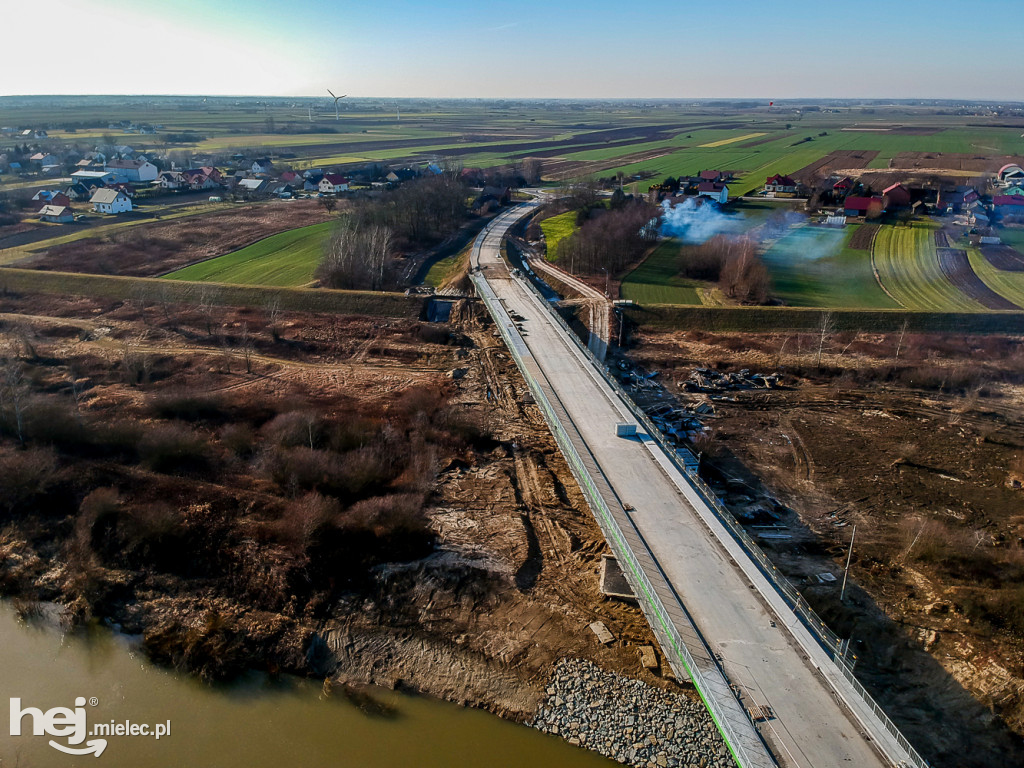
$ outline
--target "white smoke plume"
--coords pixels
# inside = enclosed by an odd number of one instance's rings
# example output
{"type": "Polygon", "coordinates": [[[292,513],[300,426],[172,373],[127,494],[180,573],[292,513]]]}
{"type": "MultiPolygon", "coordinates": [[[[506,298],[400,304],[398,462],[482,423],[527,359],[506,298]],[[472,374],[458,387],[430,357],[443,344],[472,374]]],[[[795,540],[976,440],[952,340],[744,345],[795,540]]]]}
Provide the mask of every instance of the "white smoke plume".
{"type": "Polygon", "coordinates": [[[716,206],[705,202],[699,206],[694,198],[688,198],[674,206],[667,200],[662,202],[663,213],[661,223],[661,234],[666,237],[674,237],[690,244],[699,244],[718,234],[738,231],[740,217],[723,214],[716,206]]]}

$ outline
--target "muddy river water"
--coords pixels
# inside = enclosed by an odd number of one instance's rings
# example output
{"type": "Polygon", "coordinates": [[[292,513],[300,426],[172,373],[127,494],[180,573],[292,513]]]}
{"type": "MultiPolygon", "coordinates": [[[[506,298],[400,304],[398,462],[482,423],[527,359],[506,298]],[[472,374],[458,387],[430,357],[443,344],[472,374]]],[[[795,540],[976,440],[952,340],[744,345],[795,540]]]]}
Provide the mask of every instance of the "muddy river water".
{"type": "Polygon", "coordinates": [[[106,630],[66,635],[47,622],[20,623],[9,605],[0,602],[0,768],[36,768],[86,766],[97,768],[143,768],[168,766],[187,768],[451,767],[455,766],[597,768],[614,764],[558,739],[479,711],[387,691],[373,691],[373,698],[391,712],[370,715],[339,694],[324,698],[320,683],[292,678],[271,679],[259,674],[229,686],[212,686],[149,664],[126,639],[106,630]],[[161,725],[168,735],[89,735],[98,724],[130,731],[148,725],[151,734],[161,725]],[[107,742],[101,756],[68,754],[51,745],[82,751],[99,737],[107,742]],[[20,735],[11,735],[11,698],[19,699],[20,735]],[[33,736],[35,722],[49,732],[33,736]],[[75,743],[79,722],[84,736],[75,743]],[[53,712],[63,706],[68,712],[53,712]]]}

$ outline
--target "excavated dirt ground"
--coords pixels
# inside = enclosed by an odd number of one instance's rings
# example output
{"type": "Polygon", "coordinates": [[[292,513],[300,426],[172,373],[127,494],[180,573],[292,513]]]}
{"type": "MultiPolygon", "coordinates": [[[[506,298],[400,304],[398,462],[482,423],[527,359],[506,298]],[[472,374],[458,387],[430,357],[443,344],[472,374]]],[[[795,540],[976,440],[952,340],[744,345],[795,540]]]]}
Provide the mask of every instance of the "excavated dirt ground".
{"type": "Polygon", "coordinates": [[[853,637],[859,676],[924,756],[938,766],[1024,765],[1024,592],[1019,588],[1024,571],[1024,414],[1024,347],[1020,338],[827,334],[818,359],[819,335],[644,332],[629,356],[646,367],[660,370],[668,391],[682,402],[708,401],[716,409],[696,447],[703,452],[702,472],[713,481],[732,510],[750,523],[748,530],[771,556],[840,637],[853,637]],[[694,393],[683,390],[692,370],[697,368],[782,374],[781,387],[694,393]],[[853,525],[856,535],[846,603],[838,598],[853,525]],[[817,579],[820,572],[838,577],[833,584],[817,579]],[[780,518],[764,517],[763,508],[775,509],[780,518]]]}
{"type": "Polygon", "coordinates": [[[590,658],[599,665],[655,685],[676,689],[666,665],[656,675],[640,666],[637,646],[656,643],[638,607],[603,597],[598,589],[601,555],[608,550],[580,492],[502,342],[475,318],[459,323],[475,346],[455,364],[463,374],[455,401],[466,408],[486,407],[492,415],[488,425],[499,447],[471,462],[453,460],[443,471],[433,500],[432,519],[446,546],[435,559],[387,574],[388,593],[381,601],[349,613],[348,606],[339,611],[339,621],[325,629],[325,640],[340,668],[340,678],[384,685],[408,686],[450,699],[486,707],[518,720],[532,714],[541,701],[553,665],[562,657],[590,658]],[[596,620],[604,622],[617,640],[609,647],[599,644],[587,625],[596,620]],[[495,593],[480,596],[476,573],[500,584],[495,593]],[[378,659],[370,668],[364,662],[368,656],[378,659]]]}
{"type": "MultiPolygon", "coordinates": [[[[339,681],[402,687],[491,710],[517,720],[534,715],[556,662],[563,657],[588,658],[607,670],[679,691],[666,666],[653,673],[640,666],[638,645],[657,645],[638,607],[600,596],[598,584],[603,538],[513,364],[491,327],[472,311],[456,308],[452,327],[368,318],[289,313],[272,317],[264,310],[220,310],[213,319],[190,307],[148,308],[99,300],[0,295],[0,340],[9,359],[30,350],[41,361],[37,381],[49,391],[61,390],[63,379],[93,382],[77,394],[84,412],[130,413],[158,392],[190,391],[220,393],[240,402],[299,402],[331,409],[341,396],[375,405],[418,386],[450,392],[450,408],[486,425],[487,438],[461,454],[444,457],[426,507],[439,544],[427,558],[377,566],[367,585],[342,595],[332,607],[308,606],[277,611],[218,592],[206,583],[157,574],[97,571],[102,583],[130,584],[135,591],[129,602],[107,604],[108,616],[129,630],[172,641],[185,628],[209,647],[241,654],[254,667],[333,676],[339,681]],[[143,359],[148,360],[143,384],[121,385],[104,373],[143,359]],[[602,620],[617,639],[609,646],[601,645],[587,625],[602,620]],[[210,616],[216,614],[219,635],[209,636],[210,616]]],[[[21,518],[0,531],[0,588],[10,597],[62,599],[62,546],[21,518]]],[[[104,468],[163,500],[185,494],[193,500],[255,505],[276,503],[265,481],[250,482],[244,474],[197,480],[149,476],[137,468],[104,468]]],[[[170,652],[164,662],[179,663],[180,657],[170,652]]]]}

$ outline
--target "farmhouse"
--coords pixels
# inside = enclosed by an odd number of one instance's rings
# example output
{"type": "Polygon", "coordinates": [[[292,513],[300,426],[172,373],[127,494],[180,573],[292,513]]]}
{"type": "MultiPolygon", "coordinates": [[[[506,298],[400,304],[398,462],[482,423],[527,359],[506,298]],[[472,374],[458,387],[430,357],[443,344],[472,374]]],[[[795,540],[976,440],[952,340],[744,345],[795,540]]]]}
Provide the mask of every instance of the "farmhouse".
{"type": "Polygon", "coordinates": [[[123,191],[104,188],[97,189],[90,200],[95,211],[99,213],[112,214],[116,214],[131,211],[133,207],[130,199],[123,191]]]}
{"type": "Polygon", "coordinates": [[[136,189],[130,184],[122,182],[119,182],[108,185],[108,188],[117,191],[123,191],[129,198],[134,197],[136,189]]]}
{"type": "Polygon", "coordinates": [[[135,182],[148,182],[156,180],[159,172],[156,166],[144,160],[126,160],[122,159],[109,161],[105,165],[104,170],[115,175],[116,181],[135,182]]]}
{"type": "Polygon", "coordinates": [[[764,187],[764,192],[769,196],[793,196],[796,192],[798,184],[795,180],[788,176],[777,174],[767,178],[764,187]]]}
{"type": "Polygon", "coordinates": [[[116,177],[114,173],[106,171],[76,171],[71,174],[71,178],[73,182],[79,182],[84,184],[105,185],[116,181],[116,177]]]}
{"type": "Polygon", "coordinates": [[[911,201],[911,196],[909,191],[900,183],[896,183],[883,190],[883,199],[887,209],[909,206],[911,201]]]}
{"type": "Polygon", "coordinates": [[[342,191],[348,190],[349,182],[347,178],[338,174],[325,174],[319,183],[318,188],[321,193],[326,194],[336,194],[342,191]]]}
{"type": "Polygon", "coordinates": [[[320,183],[323,178],[323,174],[316,173],[305,177],[305,180],[303,184],[303,189],[306,191],[318,191],[320,183]]]}
{"type": "Polygon", "coordinates": [[[961,185],[956,188],[953,192],[940,193],[935,207],[941,212],[952,213],[959,213],[977,205],[979,201],[979,195],[977,191],[973,186],[961,185]]]}
{"type": "Polygon", "coordinates": [[[845,197],[853,190],[855,183],[853,179],[847,176],[834,183],[832,187],[832,192],[835,197],[845,197]]]}
{"type": "Polygon", "coordinates": [[[249,170],[254,174],[269,174],[273,167],[272,161],[268,158],[265,157],[254,160],[249,170]]]}
{"type": "Polygon", "coordinates": [[[234,193],[248,197],[256,197],[267,193],[269,186],[269,181],[266,179],[240,179],[235,187],[234,193]]]}
{"type": "Polygon", "coordinates": [[[286,171],[280,175],[280,179],[283,183],[298,186],[302,184],[302,176],[298,173],[294,171],[286,171]]]}
{"type": "Polygon", "coordinates": [[[730,172],[718,170],[702,170],[699,173],[697,178],[702,182],[724,182],[732,178],[732,173],[730,172]]]}
{"type": "Polygon", "coordinates": [[[182,173],[178,171],[165,171],[160,173],[156,182],[161,188],[171,190],[178,189],[187,185],[187,181],[182,173]]]}
{"type": "Polygon", "coordinates": [[[1024,219],[1024,196],[1012,195],[998,195],[993,198],[994,212],[1004,220],[1020,220],[1024,219]]]}
{"type": "Polygon", "coordinates": [[[998,170],[996,184],[999,186],[1009,186],[1024,182],[1024,168],[1017,164],[1006,164],[998,170]]]}
{"type": "Polygon", "coordinates": [[[38,152],[29,158],[31,162],[42,168],[61,164],[60,158],[50,153],[38,152]]]}
{"type": "Polygon", "coordinates": [[[65,191],[65,193],[70,200],[77,201],[87,200],[92,196],[93,188],[84,184],[79,182],[71,185],[65,191]]]}
{"type": "Polygon", "coordinates": [[[45,205],[39,212],[39,217],[41,221],[53,223],[72,223],[75,219],[72,211],[69,207],[62,205],[45,205]]]}
{"type": "Polygon", "coordinates": [[[697,193],[699,197],[706,197],[714,201],[724,205],[728,202],[729,189],[727,185],[723,183],[709,182],[702,182],[697,187],[697,193]]]}
{"type": "Polygon", "coordinates": [[[37,201],[39,210],[47,205],[58,206],[71,206],[71,201],[70,197],[62,192],[50,192],[46,191],[44,197],[42,192],[38,194],[33,200],[37,201]]]}
{"type": "Polygon", "coordinates": [[[415,170],[408,168],[389,171],[385,178],[389,183],[397,183],[410,180],[414,178],[418,175],[415,170]]]}
{"type": "Polygon", "coordinates": [[[876,216],[881,213],[884,207],[883,199],[879,197],[867,197],[849,196],[844,202],[844,212],[847,217],[868,216],[876,216]]]}

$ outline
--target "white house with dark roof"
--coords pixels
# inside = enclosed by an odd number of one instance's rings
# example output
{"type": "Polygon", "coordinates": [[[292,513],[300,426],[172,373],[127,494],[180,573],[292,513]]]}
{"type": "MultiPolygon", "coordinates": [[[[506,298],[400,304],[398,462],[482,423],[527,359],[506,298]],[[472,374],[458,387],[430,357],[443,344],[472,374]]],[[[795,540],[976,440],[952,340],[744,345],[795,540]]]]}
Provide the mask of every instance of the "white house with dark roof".
{"type": "Polygon", "coordinates": [[[145,160],[130,160],[121,159],[108,161],[104,167],[105,171],[115,174],[117,182],[151,182],[157,179],[159,171],[155,165],[145,160]]]}
{"type": "Polygon", "coordinates": [[[131,211],[133,207],[131,200],[124,191],[105,188],[101,188],[96,190],[90,200],[94,210],[99,213],[112,214],[117,214],[131,211]]]}
{"type": "Polygon", "coordinates": [[[347,191],[349,187],[349,180],[345,177],[339,174],[325,174],[319,183],[319,192],[326,194],[336,194],[343,191],[347,191]]]}

